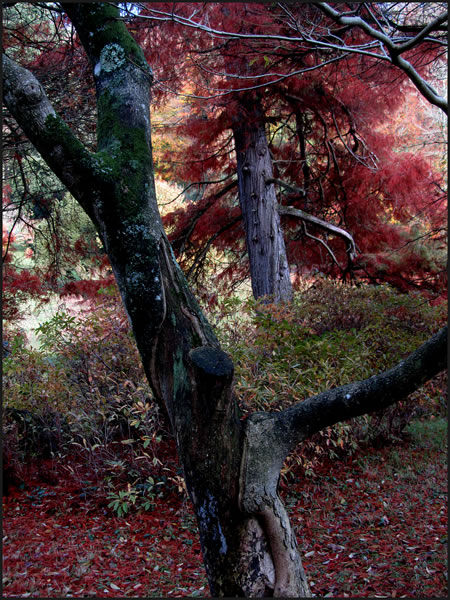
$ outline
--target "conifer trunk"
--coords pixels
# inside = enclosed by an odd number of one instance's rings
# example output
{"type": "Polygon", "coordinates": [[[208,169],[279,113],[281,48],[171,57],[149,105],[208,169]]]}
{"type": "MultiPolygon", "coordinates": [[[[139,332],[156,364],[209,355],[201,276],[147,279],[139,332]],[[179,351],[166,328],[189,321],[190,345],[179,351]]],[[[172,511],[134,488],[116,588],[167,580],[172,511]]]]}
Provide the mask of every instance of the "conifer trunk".
{"type": "Polygon", "coordinates": [[[255,298],[267,296],[276,303],[289,302],[292,298],[292,288],[283,234],[277,209],[277,201],[274,183],[266,183],[273,178],[273,168],[266,135],[264,115],[260,99],[248,95],[240,104],[240,110],[233,120],[233,131],[237,161],[237,169],[240,203],[243,217],[250,268],[250,272],[253,294],[255,298]]]}

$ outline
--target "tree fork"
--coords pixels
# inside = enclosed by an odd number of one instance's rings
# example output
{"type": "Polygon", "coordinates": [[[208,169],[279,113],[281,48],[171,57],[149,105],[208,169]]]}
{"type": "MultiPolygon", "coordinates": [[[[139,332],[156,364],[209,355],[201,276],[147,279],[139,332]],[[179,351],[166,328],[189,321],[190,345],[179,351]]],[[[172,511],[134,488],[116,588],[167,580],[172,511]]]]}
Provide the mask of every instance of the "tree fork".
{"type": "Polygon", "coordinates": [[[273,597],[312,597],[297,547],[296,535],[290,524],[288,516],[277,492],[280,473],[286,454],[283,437],[276,420],[271,413],[254,413],[245,421],[244,442],[240,472],[239,504],[242,511],[258,518],[269,545],[274,568],[273,597]]]}

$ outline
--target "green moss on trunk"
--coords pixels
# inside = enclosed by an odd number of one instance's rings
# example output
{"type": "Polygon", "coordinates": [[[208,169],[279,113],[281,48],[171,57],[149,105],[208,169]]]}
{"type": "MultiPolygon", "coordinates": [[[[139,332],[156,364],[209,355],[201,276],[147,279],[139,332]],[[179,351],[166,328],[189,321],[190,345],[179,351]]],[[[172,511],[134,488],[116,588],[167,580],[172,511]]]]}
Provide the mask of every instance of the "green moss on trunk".
{"type": "Polygon", "coordinates": [[[146,61],[143,51],[130,34],[123,22],[119,20],[119,9],[117,5],[106,3],[95,3],[90,6],[81,4],[63,4],[65,10],[74,24],[91,61],[95,65],[99,63],[102,51],[108,45],[113,44],[123,49],[126,60],[132,62],[150,76],[152,76],[152,72],[146,61]]]}

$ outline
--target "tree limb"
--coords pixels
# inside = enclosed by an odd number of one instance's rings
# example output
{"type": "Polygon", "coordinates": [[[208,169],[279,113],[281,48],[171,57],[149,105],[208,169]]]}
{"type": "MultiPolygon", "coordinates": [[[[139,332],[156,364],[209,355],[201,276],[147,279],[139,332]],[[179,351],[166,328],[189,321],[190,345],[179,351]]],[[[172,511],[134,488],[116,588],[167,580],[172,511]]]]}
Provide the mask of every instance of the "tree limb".
{"type": "Polygon", "coordinates": [[[353,383],[326,391],[276,414],[278,425],[286,434],[286,438],[290,440],[290,451],[298,443],[324,428],[348,419],[383,409],[406,397],[447,367],[447,340],[448,328],[444,327],[409,356],[390,369],[363,381],[353,383]]]}
{"type": "Polygon", "coordinates": [[[90,216],[92,215],[92,199],[81,191],[87,179],[95,180],[96,160],[95,155],[91,154],[57,114],[46,95],[42,86],[33,74],[28,70],[20,66],[5,54],[2,55],[4,103],[26,135],[53,171],[73,195],[78,197],[83,207],[90,216]]]}
{"type": "MultiPolygon", "coordinates": [[[[420,43],[429,31],[438,26],[447,19],[447,13],[442,14],[434,21],[427,26],[413,39],[398,47],[389,36],[374,28],[362,18],[354,16],[344,16],[325,2],[319,2],[315,5],[336,23],[340,25],[344,25],[355,26],[360,28],[371,37],[379,41],[384,45],[388,52],[390,62],[401,69],[424,97],[432,104],[437,106],[446,113],[448,107],[448,103],[446,99],[438,94],[429,83],[426,82],[419,74],[410,62],[401,57],[400,54],[420,43]]],[[[344,43],[342,50],[348,51],[349,49],[344,43]]]]}
{"type": "Polygon", "coordinates": [[[406,358],[391,369],[362,381],[353,383],[326,391],[280,412],[254,412],[245,420],[244,441],[240,472],[240,485],[239,502],[241,509],[250,513],[259,513],[268,503],[268,499],[276,499],[279,473],[285,459],[299,443],[321,430],[336,423],[358,416],[377,411],[405,398],[438,373],[446,368],[447,360],[447,327],[445,327],[406,358]]]}
{"type": "MultiPolygon", "coordinates": [[[[344,238],[347,243],[347,250],[350,260],[354,260],[357,254],[356,246],[352,235],[343,229],[327,222],[321,219],[296,208],[288,206],[278,205],[278,210],[281,215],[286,215],[300,218],[304,221],[314,224],[329,232],[344,238]]],[[[285,185],[287,187],[293,187],[285,185]]]]}

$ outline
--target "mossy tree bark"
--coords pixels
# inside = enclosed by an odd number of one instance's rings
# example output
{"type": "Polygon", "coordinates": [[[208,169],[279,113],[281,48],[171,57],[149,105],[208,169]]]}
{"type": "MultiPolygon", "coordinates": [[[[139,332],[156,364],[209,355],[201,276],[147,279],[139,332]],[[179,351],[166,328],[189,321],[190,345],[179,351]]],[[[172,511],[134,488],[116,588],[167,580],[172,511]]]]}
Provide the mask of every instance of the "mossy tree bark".
{"type": "Polygon", "coordinates": [[[197,517],[204,559],[212,595],[258,597],[264,596],[309,597],[310,593],[297,548],[295,535],[277,492],[280,469],[285,458],[295,445],[316,431],[341,420],[380,408],[404,397],[445,367],[447,331],[443,331],[391,371],[368,380],[330,391],[279,413],[256,413],[240,421],[232,387],[233,364],[221,347],[191,292],[171,250],[157,208],[152,166],[149,107],[152,75],[142,53],[119,19],[116,5],[88,3],[64,5],[92,62],[96,85],[98,112],[98,152],[89,153],[55,112],[36,78],[3,54],[4,102],[34,146],[95,223],[110,260],[155,399],[166,411],[174,433],[187,487],[197,517]]]}

